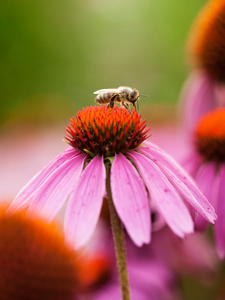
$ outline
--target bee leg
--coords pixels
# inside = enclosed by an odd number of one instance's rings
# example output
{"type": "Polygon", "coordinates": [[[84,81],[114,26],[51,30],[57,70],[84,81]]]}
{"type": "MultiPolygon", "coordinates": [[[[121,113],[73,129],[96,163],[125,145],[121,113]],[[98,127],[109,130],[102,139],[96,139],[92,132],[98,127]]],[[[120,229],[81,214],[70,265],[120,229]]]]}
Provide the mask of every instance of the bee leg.
{"type": "Polygon", "coordinates": [[[131,115],[131,112],[128,105],[123,102],[120,104],[125,107],[128,111],[131,115]]]}
{"type": "Polygon", "coordinates": [[[109,103],[110,108],[113,108],[115,103],[114,101],[118,94],[115,94],[115,96],[114,94],[110,100],[110,105],[109,103]]]}
{"type": "Polygon", "coordinates": [[[112,108],[114,107],[114,101],[111,101],[109,105],[111,109],[112,108]]]}

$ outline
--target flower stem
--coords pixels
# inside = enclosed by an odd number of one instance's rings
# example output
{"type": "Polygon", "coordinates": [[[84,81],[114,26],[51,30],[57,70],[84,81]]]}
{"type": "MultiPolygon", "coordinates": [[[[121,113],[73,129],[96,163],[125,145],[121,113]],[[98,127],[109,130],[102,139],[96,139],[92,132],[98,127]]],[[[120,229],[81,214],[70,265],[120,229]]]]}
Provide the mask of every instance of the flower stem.
{"type": "Polygon", "coordinates": [[[108,197],[109,209],[110,213],[111,225],[115,247],[116,257],[117,263],[117,267],[119,278],[121,292],[122,296],[122,300],[130,300],[130,295],[129,284],[127,268],[126,252],[125,245],[124,230],[123,225],[119,217],[118,216],[113,203],[110,184],[110,175],[111,163],[107,161],[106,166],[107,173],[106,182],[106,188],[108,197]]]}

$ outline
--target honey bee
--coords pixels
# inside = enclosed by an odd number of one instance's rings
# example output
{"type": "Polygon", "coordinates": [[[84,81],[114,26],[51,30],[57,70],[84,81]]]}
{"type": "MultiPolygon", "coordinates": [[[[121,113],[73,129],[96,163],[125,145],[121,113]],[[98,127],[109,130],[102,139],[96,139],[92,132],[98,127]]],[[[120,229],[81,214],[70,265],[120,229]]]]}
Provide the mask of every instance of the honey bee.
{"type": "Polygon", "coordinates": [[[125,86],[121,86],[116,89],[102,89],[94,92],[94,94],[98,94],[97,95],[95,99],[95,102],[99,104],[108,104],[109,107],[113,109],[115,102],[118,102],[131,113],[129,109],[129,104],[132,104],[136,111],[136,102],[138,109],[138,100],[140,96],[142,96],[149,97],[146,95],[140,95],[138,90],[137,89],[133,89],[130,87],[125,86]]]}

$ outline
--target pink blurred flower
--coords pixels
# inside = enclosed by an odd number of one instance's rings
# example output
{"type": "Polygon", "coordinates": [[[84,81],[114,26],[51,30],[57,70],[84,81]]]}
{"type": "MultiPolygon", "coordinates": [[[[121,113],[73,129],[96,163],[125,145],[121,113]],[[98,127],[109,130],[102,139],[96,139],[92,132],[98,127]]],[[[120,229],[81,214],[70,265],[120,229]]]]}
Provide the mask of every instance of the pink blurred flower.
{"type": "Polygon", "coordinates": [[[215,93],[215,87],[213,82],[206,72],[200,71],[192,72],[184,86],[182,91],[180,107],[181,111],[181,115],[182,129],[187,135],[191,133],[196,125],[198,121],[202,116],[220,105],[219,100],[215,93]]]}
{"type": "MultiPolygon", "coordinates": [[[[128,267],[131,295],[131,299],[146,300],[169,300],[181,299],[178,282],[177,275],[167,262],[160,257],[157,253],[152,253],[151,250],[155,243],[154,239],[158,234],[157,232],[153,237],[153,245],[147,245],[141,248],[136,247],[128,237],[126,239],[126,246],[128,261],[128,267]]],[[[120,289],[116,269],[116,265],[112,235],[108,222],[100,222],[94,235],[94,240],[93,238],[87,243],[88,249],[93,254],[100,252],[104,258],[103,254],[109,258],[111,256],[110,272],[109,276],[97,286],[93,286],[93,290],[89,289],[89,293],[87,297],[87,290],[80,294],[78,298],[80,300],[85,300],[89,299],[96,300],[101,300],[105,299],[109,300],[120,299],[120,289]],[[94,243],[94,247],[90,244],[94,243]]],[[[171,232],[167,226],[168,239],[171,237],[181,240],[171,232]]],[[[161,246],[164,247],[164,252],[166,252],[165,246],[169,245],[161,240],[161,246]]],[[[167,239],[167,235],[161,236],[159,232],[159,238],[164,237],[167,239]]],[[[163,249],[159,249],[159,251],[163,251],[163,249]]]]}
{"type": "MultiPolygon", "coordinates": [[[[86,264],[83,259],[84,269],[80,275],[84,274],[84,289],[81,289],[76,299],[81,300],[108,300],[121,299],[119,282],[117,273],[112,233],[108,222],[100,221],[94,234],[94,235],[84,248],[85,254],[81,257],[90,256],[90,261],[89,259],[86,264]],[[91,277],[91,279],[89,286],[86,278],[90,277],[89,273],[96,275],[91,277]],[[98,258],[102,260],[98,265],[94,265],[98,258]],[[94,272],[92,270],[94,267],[94,272]]],[[[180,294],[177,276],[167,263],[156,258],[157,256],[151,254],[149,250],[152,245],[150,245],[140,248],[136,247],[130,239],[126,236],[126,247],[128,258],[128,269],[130,285],[131,299],[146,300],[176,300],[181,299],[180,294]]],[[[176,237],[171,231],[168,236],[176,237]]],[[[82,284],[82,276],[80,280],[82,284]]]]}
{"type": "Polygon", "coordinates": [[[77,248],[83,246],[89,239],[93,233],[100,215],[105,189],[106,173],[104,161],[112,161],[111,173],[110,175],[112,195],[115,208],[129,235],[135,244],[139,246],[150,242],[151,234],[150,210],[152,205],[158,210],[168,225],[176,235],[182,237],[193,232],[193,220],[189,211],[190,206],[213,224],[216,216],[213,208],[184,170],[170,156],[153,144],[146,141],[148,131],[145,127],[145,122],[140,120],[140,117],[135,110],[131,115],[126,109],[95,106],[84,109],[78,113],[76,118],[71,118],[71,125],[67,128],[68,133],[66,138],[70,146],[35,176],[31,180],[19,193],[9,208],[10,212],[28,208],[28,212],[34,211],[43,214],[50,222],[63,205],[68,197],[70,197],[67,205],[64,224],[66,237],[69,241],[73,241],[77,248]]]}
{"type": "MultiPolygon", "coordinates": [[[[152,260],[146,259],[141,261],[133,258],[128,265],[130,282],[131,284],[131,295],[132,299],[145,300],[171,300],[180,299],[177,289],[175,276],[173,274],[166,266],[158,262],[152,260]]],[[[91,299],[96,300],[109,300],[120,299],[120,290],[119,285],[115,278],[112,278],[109,282],[93,293],[91,299]]]]}
{"type": "MultiPolygon", "coordinates": [[[[219,108],[204,116],[199,122],[195,130],[192,134],[193,142],[191,146],[190,151],[185,160],[185,167],[194,178],[200,188],[208,199],[214,206],[218,216],[218,219],[214,227],[216,243],[219,256],[224,259],[225,255],[225,181],[225,108],[219,108]]],[[[206,228],[207,222],[198,215],[196,222],[196,228],[202,230],[206,228]]]]}
{"type": "Polygon", "coordinates": [[[225,38],[225,0],[212,0],[207,2],[198,15],[190,33],[190,37],[188,41],[188,51],[190,55],[190,61],[195,70],[190,76],[184,88],[181,96],[182,108],[182,120],[184,123],[184,130],[192,131],[201,116],[215,108],[225,106],[225,38]]]}
{"type": "MultiPolygon", "coordinates": [[[[219,263],[218,257],[215,248],[209,239],[204,235],[197,232],[190,236],[184,239],[181,239],[169,231],[167,226],[163,228],[163,229],[154,233],[152,238],[152,242],[150,246],[145,246],[145,254],[141,253],[144,255],[148,254],[150,257],[154,257],[154,259],[159,261],[169,267],[176,275],[181,276],[188,275],[200,279],[207,280],[215,276],[219,263]]],[[[138,255],[137,251],[135,255],[138,255]]]]}

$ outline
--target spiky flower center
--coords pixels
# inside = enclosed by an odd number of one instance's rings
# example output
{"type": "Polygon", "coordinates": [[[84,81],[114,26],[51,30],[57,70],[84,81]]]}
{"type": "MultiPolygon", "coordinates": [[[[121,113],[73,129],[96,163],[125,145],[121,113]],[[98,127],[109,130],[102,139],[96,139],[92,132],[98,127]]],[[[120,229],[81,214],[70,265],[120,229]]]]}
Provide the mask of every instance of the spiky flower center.
{"type": "Polygon", "coordinates": [[[214,80],[221,82],[225,82],[225,16],[225,0],[213,0],[208,2],[201,12],[198,17],[191,33],[189,47],[190,53],[191,53],[196,64],[205,69],[214,80]]]}
{"type": "Polygon", "coordinates": [[[202,118],[198,125],[196,129],[195,136],[195,142],[198,150],[205,159],[218,162],[225,162],[225,108],[221,109],[218,109],[208,114],[202,118]]]}
{"type": "Polygon", "coordinates": [[[88,107],[78,112],[76,118],[73,117],[70,124],[67,129],[66,139],[71,146],[83,152],[87,153],[92,157],[99,154],[105,157],[113,156],[117,153],[124,153],[128,150],[135,150],[147,137],[148,129],[146,129],[145,121],[141,121],[141,116],[135,111],[131,111],[131,113],[127,110],[123,108],[119,108],[116,106],[112,109],[106,106],[95,106],[91,107],[88,107]]]}

